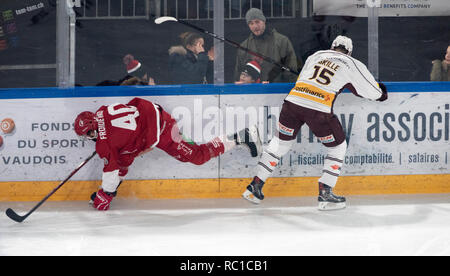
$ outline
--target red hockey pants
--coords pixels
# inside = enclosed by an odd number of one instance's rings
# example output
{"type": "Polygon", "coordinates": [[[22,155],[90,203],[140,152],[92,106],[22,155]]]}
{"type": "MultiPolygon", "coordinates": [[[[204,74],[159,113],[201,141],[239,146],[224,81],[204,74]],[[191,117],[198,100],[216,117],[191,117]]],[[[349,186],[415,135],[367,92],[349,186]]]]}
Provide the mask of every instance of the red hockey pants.
{"type": "Polygon", "coordinates": [[[170,114],[166,112],[161,108],[160,110],[161,118],[161,125],[162,131],[158,145],[156,146],[181,162],[189,162],[198,165],[202,165],[211,159],[224,153],[224,144],[218,137],[205,144],[198,144],[184,140],[177,125],[176,120],[172,118],[170,114]]]}

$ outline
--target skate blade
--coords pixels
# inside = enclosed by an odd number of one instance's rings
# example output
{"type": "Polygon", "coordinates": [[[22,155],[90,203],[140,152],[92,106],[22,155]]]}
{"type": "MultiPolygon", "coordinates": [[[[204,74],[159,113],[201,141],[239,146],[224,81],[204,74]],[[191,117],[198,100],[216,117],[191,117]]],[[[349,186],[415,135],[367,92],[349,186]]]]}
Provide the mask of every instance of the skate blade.
{"type": "Polygon", "coordinates": [[[318,209],[322,211],[335,210],[337,210],[346,208],[346,203],[344,202],[339,203],[325,202],[319,202],[318,209]]]}
{"type": "Polygon", "coordinates": [[[249,201],[254,204],[258,204],[262,201],[261,200],[257,198],[248,190],[246,190],[242,195],[243,198],[249,201]]]}

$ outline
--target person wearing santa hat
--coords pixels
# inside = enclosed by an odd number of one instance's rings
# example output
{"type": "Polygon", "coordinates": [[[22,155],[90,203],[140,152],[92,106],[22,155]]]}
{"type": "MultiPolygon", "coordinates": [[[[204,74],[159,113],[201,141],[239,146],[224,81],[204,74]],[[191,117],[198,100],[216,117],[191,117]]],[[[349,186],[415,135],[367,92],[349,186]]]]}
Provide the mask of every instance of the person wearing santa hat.
{"type": "Polygon", "coordinates": [[[236,84],[255,83],[260,83],[261,81],[260,77],[261,73],[261,67],[260,65],[257,61],[253,60],[246,64],[241,72],[239,79],[240,80],[236,82],[236,84]]]}
{"type": "Polygon", "coordinates": [[[112,80],[105,80],[95,85],[97,86],[108,86],[131,85],[156,85],[155,80],[151,77],[150,77],[146,68],[143,64],[136,59],[130,54],[128,54],[123,57],[123,64],[125,65],[126,75],[118,81],[112,80]]]}
{"type": "Polygon", "coordinates": [[[137,78],[141,80],[142,84],[151,85],[155,85],[155,82],[153,78],[149,76],[149,75],[145,67],[137,60],[130,54],[126,54],[123,59],[123,63],[126,65],[126,69],[129,77],[125,77],[124,81],[125,81],[133,77],[137,78]]]}
{"type": "Polygon", "coordinates": [[[267,81],[261,81],[261,65],[256,60],[252,60],[247,63],[243,69],[240,75],[239,81],[236,81],[235,84],[242,84],[261,83],[270,83],[267,81]]]}

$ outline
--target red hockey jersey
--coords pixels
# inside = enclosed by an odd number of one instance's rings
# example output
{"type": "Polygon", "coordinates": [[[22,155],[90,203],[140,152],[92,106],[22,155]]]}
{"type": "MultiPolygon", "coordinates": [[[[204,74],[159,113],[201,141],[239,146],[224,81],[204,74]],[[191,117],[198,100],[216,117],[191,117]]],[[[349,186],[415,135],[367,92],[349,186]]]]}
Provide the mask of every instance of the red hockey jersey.
{"type": "Polygon", "coordinates": [[[98,154],[104,161],[104,165],[102,181],[102,188],[108,192],[114,192],[120,182],[120,177],[125,176],[128,167],[139,154],[153,148],[159,143],[160,133],[160,113],[159,106],[149,101],[139,98],[135,98],[127,104],[114,104],[100,107],[96,112],[96,119],[98,123],[98,135],[96,143],[96,150],[98,154]]]}

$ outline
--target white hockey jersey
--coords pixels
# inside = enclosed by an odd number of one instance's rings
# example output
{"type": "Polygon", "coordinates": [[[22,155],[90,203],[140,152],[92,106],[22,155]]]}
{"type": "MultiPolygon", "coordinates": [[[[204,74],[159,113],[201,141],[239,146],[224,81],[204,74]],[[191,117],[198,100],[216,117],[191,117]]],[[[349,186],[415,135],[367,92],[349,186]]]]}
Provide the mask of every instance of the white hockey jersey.
{"type": "Polygon", "coordinates": [[[346,88],[356,95],[362,97],[373,100],[379,99],[383,93],[375,79],[363,63],[345,54],[332,50],[317,51],[307,59],[294,87],[285,100],[304,107],[328,113],[332,113],[333,109],[333,105],[338,94],[346,88]]]}

